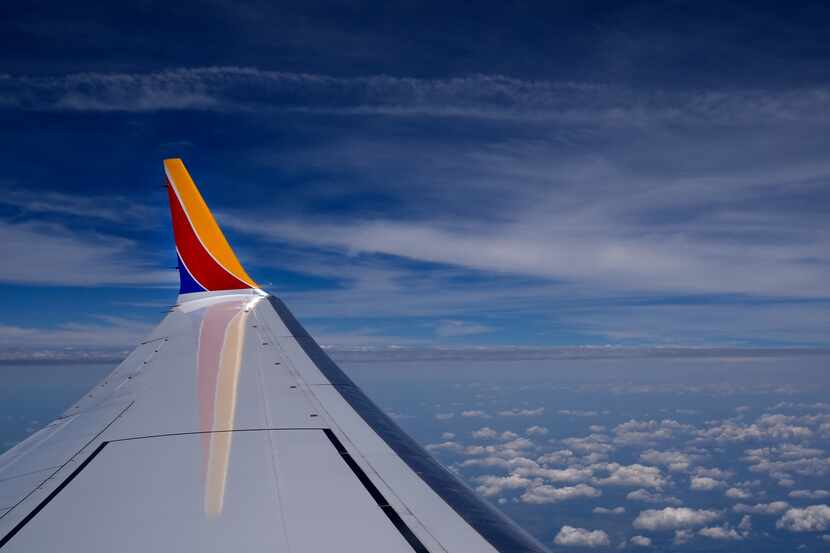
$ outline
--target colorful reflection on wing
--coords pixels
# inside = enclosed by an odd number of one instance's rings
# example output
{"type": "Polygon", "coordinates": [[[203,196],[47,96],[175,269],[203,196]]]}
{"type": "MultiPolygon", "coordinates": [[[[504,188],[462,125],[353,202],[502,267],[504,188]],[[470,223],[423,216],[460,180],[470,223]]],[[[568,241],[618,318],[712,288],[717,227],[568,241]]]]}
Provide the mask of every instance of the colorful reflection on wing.
{"type": "Polygon", "coordinates": [[[222,513],[225,489],[232,444],[238,381],[245,338],[246,324],[251,306],[248,299],[234,299],[206,307],[202,318],[199,333],[197,371],[200,428],[202,432],[203,468],[205,483],[204,509],[207,517],[217,517],[222,513]]]}

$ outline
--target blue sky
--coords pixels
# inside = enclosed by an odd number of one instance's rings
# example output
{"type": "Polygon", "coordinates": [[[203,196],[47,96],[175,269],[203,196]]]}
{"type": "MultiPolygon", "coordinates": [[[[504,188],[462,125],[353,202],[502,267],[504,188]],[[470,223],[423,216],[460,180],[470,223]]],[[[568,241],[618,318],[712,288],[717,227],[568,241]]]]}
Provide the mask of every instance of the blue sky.
{"type": "Polygon", "coordinates": [[[704,346],[827,346],[830,342],[830,188],[828,184],[830,9],[823,4],[652,2],[566,2],[513,5],[429,3],[303,3],[303,7],[221,1],[204,4],[141,2],[129,7],[79,3],[70,11],[50,2],[3,7],[0,77],[0,256],[0,348],[25,356],[53,348],[130,348],[176,298],[175,256],[162,183],[161,158],[183,157],[251,275],[282,296],[323,343],[343,345],[704,346]]]}

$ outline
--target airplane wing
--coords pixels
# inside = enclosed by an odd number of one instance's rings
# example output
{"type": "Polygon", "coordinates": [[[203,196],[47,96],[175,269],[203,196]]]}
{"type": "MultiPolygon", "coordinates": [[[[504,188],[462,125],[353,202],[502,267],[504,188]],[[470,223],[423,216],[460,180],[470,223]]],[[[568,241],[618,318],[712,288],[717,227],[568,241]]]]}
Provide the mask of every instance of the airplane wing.
{"type": "Polygon", "coordinates": [[[543,546],[474,493],[414,442],[353,383],[317,344],[280,299],[261,290],[242,267],[180,159],[164,162],[182,287],[176,305],[153,332],[117,368],[59,418],[0,457],[0,549],[5,552],[283,551],[293,553],[316,553],[339,550],[366,552],[544,552],[543,546]]]}

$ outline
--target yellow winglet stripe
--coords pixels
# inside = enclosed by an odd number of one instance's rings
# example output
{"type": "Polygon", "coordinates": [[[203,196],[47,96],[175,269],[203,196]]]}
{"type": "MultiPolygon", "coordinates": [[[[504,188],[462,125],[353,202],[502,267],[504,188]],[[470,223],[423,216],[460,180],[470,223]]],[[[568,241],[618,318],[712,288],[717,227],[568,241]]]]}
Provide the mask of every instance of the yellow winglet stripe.
{"type": "Polygon", "coordinates": [[[164,165],[167,176],[176,191],[195,233],[212,257],[229,272],[242,281],[253,287],[258,287],[241,265],[184,165],[181,159],[165,159],[164,165]]]}

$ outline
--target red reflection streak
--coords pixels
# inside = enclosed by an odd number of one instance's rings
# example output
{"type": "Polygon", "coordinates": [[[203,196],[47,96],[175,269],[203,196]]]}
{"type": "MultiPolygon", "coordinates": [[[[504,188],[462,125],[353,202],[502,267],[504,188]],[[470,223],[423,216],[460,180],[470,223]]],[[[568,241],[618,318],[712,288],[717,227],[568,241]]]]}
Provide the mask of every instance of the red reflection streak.
{"type": "Polygon", "coordinates": [[[241,361],[247,315],[245,308],[246,300],[235,299],[209,306],[204,311],[200,327],[197,360],[197,381],[202,452],[202,470],[205,483],[205,513],[212,518],[221,514],[232,438],[232,433],[222,431],[233,430],[234,424],[236,389],[241,361]]]}

